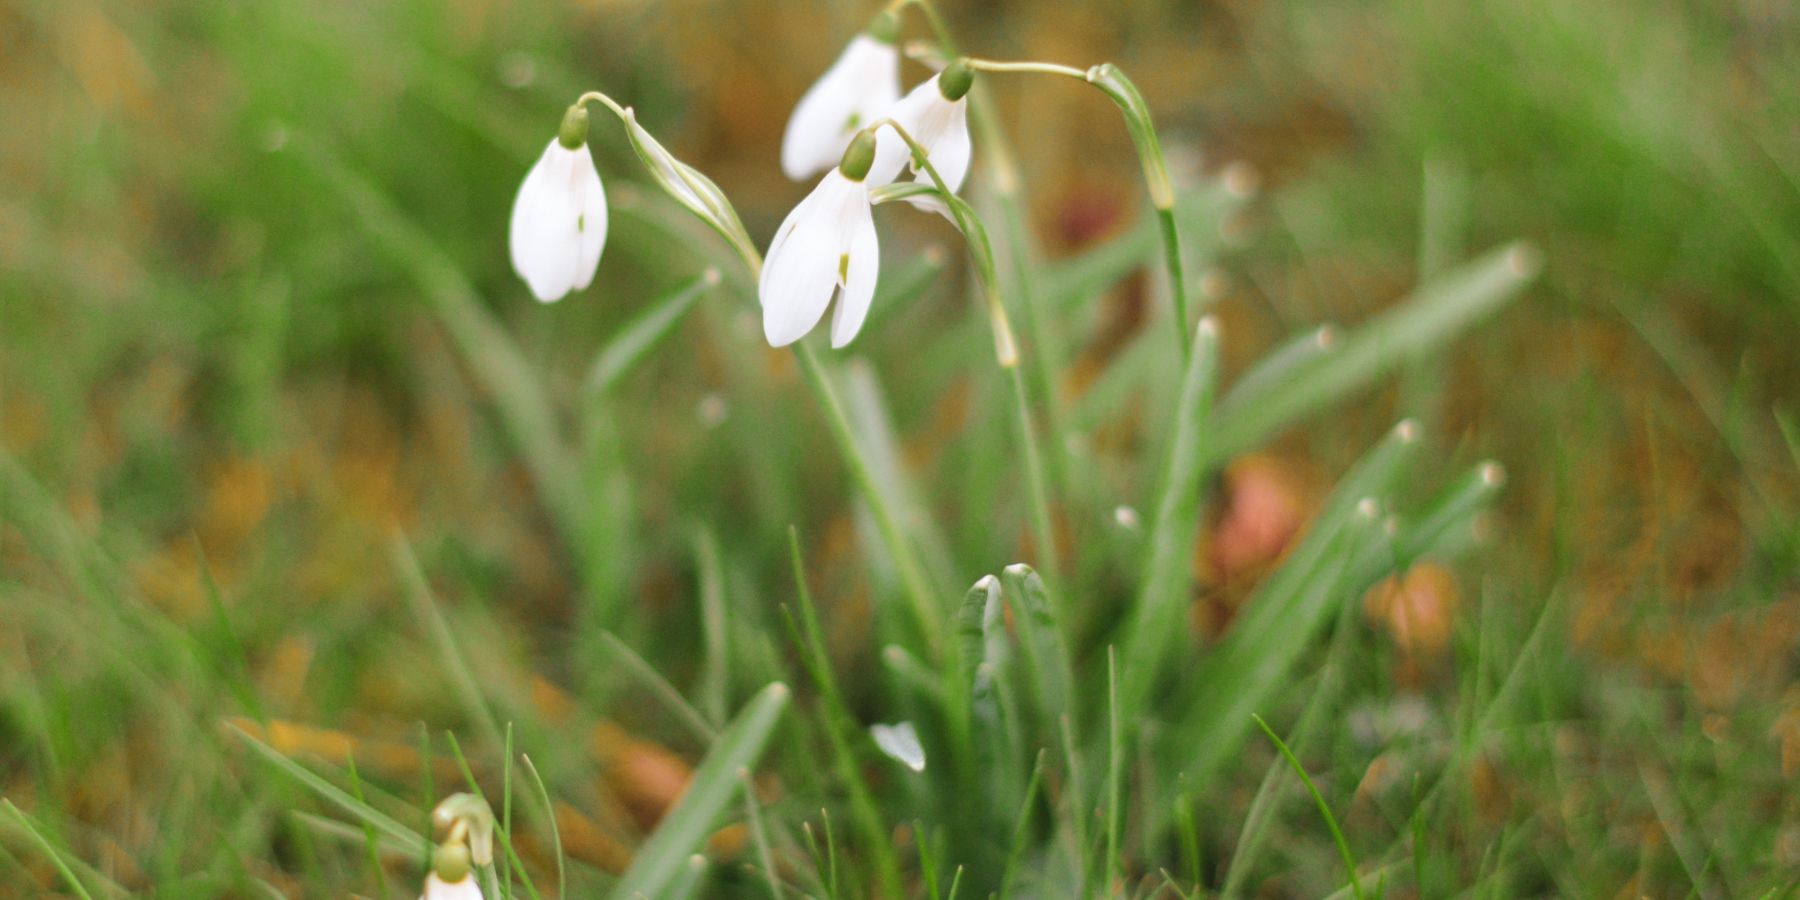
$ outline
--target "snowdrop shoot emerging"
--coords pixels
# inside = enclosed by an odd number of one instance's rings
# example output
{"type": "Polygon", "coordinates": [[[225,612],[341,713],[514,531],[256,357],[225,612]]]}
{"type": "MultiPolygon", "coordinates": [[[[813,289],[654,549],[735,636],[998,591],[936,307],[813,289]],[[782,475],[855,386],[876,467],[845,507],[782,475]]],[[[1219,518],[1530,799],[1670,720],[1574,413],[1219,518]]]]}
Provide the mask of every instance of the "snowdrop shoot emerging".
{"type": "Polygon", "coordinates": [[[878,278],[879,250],[867,180],[876,152],[876,137],[866,130],[854,136],[838,167],[827,173],[814,190],[785,218],[771,244],[758,285],[765,335],[771,346],[781,347],[799,340],[817,324],[835,295],[839,297],[831,328],[833,347],[842,348],[856,336],[867,315],[878,278]]]}
{"type": "Polygon", "coordinates": [[[789,179],[802,180],[837,163],[857,132],[888,112],[900,97],[899,84],[898,20],[884,11],[873,20],[867,30],[854,38],[834,63],[801,98],[785,129],[781,153],[781,167],[789,179]]]}
{"type": "MultiPolygon", "coordinates": [[[[950,192],[958,191],[966,176],[971,162],[971,142],[967,119],[967,95],[973,84],[974,73],[966,60],[958,59],[937,75],[918,85],[893,107],[887,115],[918,143],[950,192]]],[[[876,158],[869,177],[870,185],[879,186],[893,182],[909,164],[915,180],[929,185],[934,183],[920,169],[905,141],[893,129],[883,128],[878,133],[876,158]]],[[[922,200],[915,198],[908,201],[917,206],[939,209],[943,203],[936,198],[922,200]]]]}
{"type": "Polygon", "coordinates": [[[510,225],[510,249],[513,268],[540,302],[553,302],[573,291],[587,288],[593,281],[607,233],[608,215],[604,190],[586,143],[588,112],[578,104],[567,111],[557,137],[553,139],[526,177],[514,202],[510,225]]]}

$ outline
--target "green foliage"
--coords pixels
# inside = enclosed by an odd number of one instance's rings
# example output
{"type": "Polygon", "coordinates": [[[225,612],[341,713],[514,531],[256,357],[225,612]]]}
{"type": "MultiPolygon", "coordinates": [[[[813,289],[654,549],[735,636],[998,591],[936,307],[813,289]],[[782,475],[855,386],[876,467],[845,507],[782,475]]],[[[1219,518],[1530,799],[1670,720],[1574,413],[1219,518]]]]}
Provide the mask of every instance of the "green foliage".
{"type": "MultiPolygon", "coordinates": [[[[1800,57],[1779,10],[1566,8],[1554,3],[1256,5],[1255,10],[1130,3],[1068,46],[1094,48],[1103,90],[997,71],[976,79],[977,163],[955,227],[884,204],[882,285],[853,350],[768,351],[754,326],[756,249],[799,189],[762,179],[786,105],[868,11],[791,22],[741,3],[446,13],[441,4],[135,5],[104,1],[10,9],[0,162],[28,190],[0,200],[0,892],[178,896],[417,895],[439,793],[468,790],[498,810],[501,853],[480,875],[492,896],[1008,897],[1330,895],[1758,895],[1789,890],[1799,810],[1780,762],[1799,745],[1781,636],[1800,558],[1800,437],[1791,336],[1800,315],[1800,149],[1790,124],[1800,57]],[[545,307],[507,270],[503,227],[512,189],[572,98],[596,86],[631,104],[622,124],[597,117],[589,137],[617,216],[595,289],[545,307]],[[1234,461],[1259,453],[1318,476],[1281,553],[1254,572],[1216,572],[1206,548],[1233,519],[1234,461]],[[1454,571],[1462,590],[1437,649],[1419,653],[1371,603],[1425,568],[1454,571]],[[1289,51],[1226,74],[1191,104],[1157,63],[1225,54],[1210,34],[1289,51]],[[1273,161],[1267,197],[1160,144],[1200,131],[1207,145],[1273,161]],[[1256,124],[1299,107],[1305,165],[1252,145],[1256,124]],[[927,762],[918,773],[879,752],[870,725],[914,726],[927,762]],[[619,798],[649,771],[687,777],[648,810],[619,798]],[[1005,317],[1019,323],[1017,368],[994,365],[1005,317]],[[1085,202],[1117,218],[1095,238],[1085,202]],[[1769,671],[1736,677],[1739,654],[1769,671]]],[[[1051,12],[1028,5],[949,23],[901,11],[908,38],[954,24],[967,47],[1018,49],[1051,12]]]]}

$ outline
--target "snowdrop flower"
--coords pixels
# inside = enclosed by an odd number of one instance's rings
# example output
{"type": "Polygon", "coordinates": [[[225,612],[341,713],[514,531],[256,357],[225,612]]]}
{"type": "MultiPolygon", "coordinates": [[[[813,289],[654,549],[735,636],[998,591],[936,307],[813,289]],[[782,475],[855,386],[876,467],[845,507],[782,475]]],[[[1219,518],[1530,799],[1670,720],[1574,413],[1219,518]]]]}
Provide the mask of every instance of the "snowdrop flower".
{"type": "Polygon", "coordinates": [[[888,111],[899,98],[899,54],[895,44],[898,34],[898,21],[890,13],[878,14],[867,30],[854,38],[835,62],[801,98],[785,128],[780,165],[789,179],[802,180],[837,163],[855,134],[888,111]]]}
{"type": "Polygon", "coordinates": [[[758,287],[765,335],[772,346],[781,347],[799,340],[818,323],[835,294],[838,300],[831,327],[833,347],[842,348],[855,337],[866,317],[875,291],[879,261],[879,246],[866,179],[874,159],[876,138],[865,130],[853,138],[838,167],[830,171],[782,223],[769,249],[758,287]]]}
{"type": "MultiPolygon", "coordinates": [[[[967,95],[972,86],[974,73],[965,60],[957,60],[941,72],[914,88],[887,115],[918,143],[928,160],[952,193],[959,189],[969,169],[971,156],[971,142],[967,121],[967,95]]],[[[879,131],[876,157],[869,179],[873,186],[886,185],[900,176],[903,166],[911,165],[915,181],[934,186],[935,182],[912,159],[911,149],[892,128],[879,131]]],[[[934,198],[913,205],[935,209],[942,203],[934,198]]]]}
{"type": "Polygon", "coordinates": [[[483,895],[472,874],[465,873],[461,879],[456,881],[445,881],[434,871],[428,875],[421,900],[483,900],[483,895]]]}
{"type": "Polygon", "coordinates": [[[558,133],[523,181],[513,207],[510,226],[510,248],[513,267],[540,302],[557,301],[572,291],[588,288],[594,277],[607,234],[608,214],[604,190],[586,143],[588,116],[584,106],[571,106],[558,133]]]}

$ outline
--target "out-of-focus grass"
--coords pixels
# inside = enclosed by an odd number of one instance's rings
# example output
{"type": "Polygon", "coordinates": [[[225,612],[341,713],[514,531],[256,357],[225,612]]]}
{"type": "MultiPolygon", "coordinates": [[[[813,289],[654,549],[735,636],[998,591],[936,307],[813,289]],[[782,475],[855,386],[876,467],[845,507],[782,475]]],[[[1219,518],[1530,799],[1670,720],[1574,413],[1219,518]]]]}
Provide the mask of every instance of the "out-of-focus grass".
{"type": "MultiPolygon", "coordinates": [[[[369,805],[409,828],[461,781],[442,731],[453,729],[480,783],[499,797],[504,722],[546,778],[550,811],[513,783],[520,848],[539,886],[553,881],[548,820],[558,824],[574,897],[600,890],[647,845],[661,879],[693,877],[679,849],[644,840],[730,717],[776,680],[799,689],[750,791],[761,817],[715,822],[703,892],[766,893],[757,843],[769,843],[782,881],[816,894],[927,893],[920,871],[1025,872],[1025,894],[1110,868],[1095,848],[1116,843],[1128,883],[1310,896],[1345,887],[1336,845],[1272,746],[1235,743],[1206,784],[1174,779],[1179,753],[1108,756],[1105,639],[1137,595],[1147,535],[1113,522],[1122,503],[1152,522],[1180,382],[1141,231],[1131,148],[1105,100],[1077,85],[991,80],[1026,167],[1032,229],[1051,261],[1040,283],[1069,364],[1055,385],[1077,433],[1063,448],[1068,583],[1034,594],[1017,570],[999,588],[1019,634],[1050,609],[1071,638],[1073,737],[1031,731],[1028,712],[1053,701],[974,689],[962,713],[993,741],[913,775],[876,754],[857,725],[932,717],[943,682],[917,646],[885,652],[894,581],[788,358],[761,349],[755,322],[726,291],[700,298],[672,336],[596,402],[582,391],[596,354],[638,314],[718,261],[706,236],[653,194],[616,132],[595,130],[616,220],[595,290],[537,307],[507,271],[502,227],[516,182],[576,92],[597,85],[633,104],[664,143],[722,183],[762,237],[803,190],[778,178],[774,146],[789,106],[869,10],[773,3],[199,5],[20,2],[0,7],[0,505],[0,791],[22,814],[0,817],[0,882],[30,894],[71,875],[93,893],[411,892],[421,872],[402,845],[372,874],[358,821],[261,761],[227,722],[330,774],[354,758],[369,805]],[[570,447],[580,491],[549,498],[504,403],[435,317],[433,291],[464,291],[517,342],[570,447]],[[779,607],[796,596],[786,541],[796,525],[841,706],[803,667],[779,607]],[[1122,816],[1084,817],[1104,804],[1114,771],[1126,798],[1122,816]],[[815,868],[800,823],[821,830],[835,829],[815,868]],[[990,770],[991,793],[945,797],[990,770]]],[[[1398,418],[1418,417],[1429,452],[1393,496],[1409,510],[1489,456],[1511,476],[1488,541],[1407,593],[1329,594],[1294,668],[1243,685],[1309,771],[1373,884],[1411,893],[1744,895],[1784,888],[1800,857],[1796,457],[1772,413],[1795,414],[1800,324],[1800,24],[1783,4],[1606,6],[1527,3],[1020,4],[946,9],[964,44],[991,56],[1121,62],[1148,94],[1162,131],[1238,188],[1257,171],[1262,197],[1244,208],[1207,180],[1224,222],[1188,235],[1222,330],[1225,386],[1273,346],[1323,320],[1352,326],[1474,252],[1523,236],[1540,248],[1546,272],[1522,304],[1331,415],[1312,417],[1218,481],[1195,554],[1205,577],[1179,674],[1239,651],[1273,580],[1219,565],[1235,511],[1218,510],[1271,470],[1307,514],[1398,418]]],[[[884,481],[904,480],[902,515],[947,609],[978,576],[1037,558],[997,380],[955,265],[862,337],[839,382],[884,481]]],[[[1055,672],[1055,641],[1009,648],[1002,628],[974,617],[975,655],[1009,671],[1055,672]]],[[[1168,689],[1143,741],[1176,734],[1222,703],[1213,680],[1168,689]]],[[[926,242],[958,246],[939,223],[882,212],[890,273],[926,242]]],[[[1347,566],[1354,553],[1319,540],[1320,564],[1347,566]]]]}

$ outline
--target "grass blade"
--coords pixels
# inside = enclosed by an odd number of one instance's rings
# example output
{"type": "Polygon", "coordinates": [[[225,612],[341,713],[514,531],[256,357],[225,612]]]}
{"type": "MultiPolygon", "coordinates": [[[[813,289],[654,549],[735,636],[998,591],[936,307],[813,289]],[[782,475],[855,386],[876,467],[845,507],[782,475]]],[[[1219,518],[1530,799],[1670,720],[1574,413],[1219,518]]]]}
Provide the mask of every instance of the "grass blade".
{"type": "Polygon", "coordinates": [[[612,895],[620,898],[661,897],[682,878],[696,849],[701,846],[721,811],[729,804],[739,785],[739,771],[752,765],[762,752],[791,696],[787,685],[775,682],[762,689],[723,731],[695,773],[682,797],[636,854],[630,867],[615,886],[612,895]]]}
{"type": "Polygon", "coordinates": [[[563,847],[559,827],[554,814],[554,807],[544,782],[535,765],[527,754],[520,754],[520,759],[544,809],[553,811],[547,818],[557,870],[557,898],[561,900],[566,890],[567,880],[563,847]]]}
{"type": "Polygon", "coordinates": [[[1338,824],[1328,805],[1307,772],[1286,744],[1259,715],[1252,714],[1252,718],[1278,749],[1302,781],[1314,800],[1336,844],[1346,868],[1351,889],[1357,900],[1363,900],[1363,894],[1354,857],[1338,824]]]}
{"type": "Polygon", "coordinates": [[[1231,391],[1220,401],[1215,413],[1215,432],[1208,449],[1211,461],[1221,461],[1261,443],[1291,423],[1346,396],[1394,368],[1439,346],[1516,296],[1538,271],[1537,254],[1527,245],[1513,243],[1430,282],[1405,301],[1345,337],[1338,350],[1293,369],[1280,383],[1247,398],[1231,391]]]}
{"type": "Polygon", "coordinates": [[[1190,595],[1193,540],[1198,527],[1200,499],[1208,454],[1210,408],[1218,369],[1218,329],[1216,320],[1208,316],[1198,325],[1177,410],[1177,421],[1171,443],[1139,595],[1127,628],[1123,651],[1132,664],[1121,691],[1121,716],[1128,722],[1134,721],[1142,710],[1178,636],[1183,633],[1182,623],[1190,595]]]}
{"type": "Polygon", "coordinates": [[[35,826],[27,816],[10,799],[0,798],[0,803],[15,819],[21,828],[26,831],[76,894],[84,900],[92,900],[92,895],[54,846],[35,826]]]}
{"type": "Polygon", "coordinates": [[[420,842],[420,835],[389,816],[358,800],[349,793],[254,737],[235,724],[228,724],[229,728],[266,760],[322,798],[335,804],[357,818],[398,841],[415,846],[420,842]]]}
{"type": "Polygon", "coordinates": [[[897,895],[902,892],[900,871],[881,820],[878,808],[863,778],[851,743],[856,727],[831,667],[816,609],[805,575],[797,529],[789,527],[790,555],[799,607],[798,622],[791,612],[787,617],[793,639],[802,651],[802,662],[820,695],[820,718],[832,752],[834,765],[849,797],[854,824],[862,834],[886,893],[897,895]]]}
{"type": "Polygon", "coordinates": [[[667,294],[645,306],[606,343],[595,357],[583,382],[583,392],[591,399],[605,395],[664,339],[673,332],[683,318],[706,292],[720,283],[722,276],[717,268],[709,267],[699,275],[678,286],[667,294]]]}

